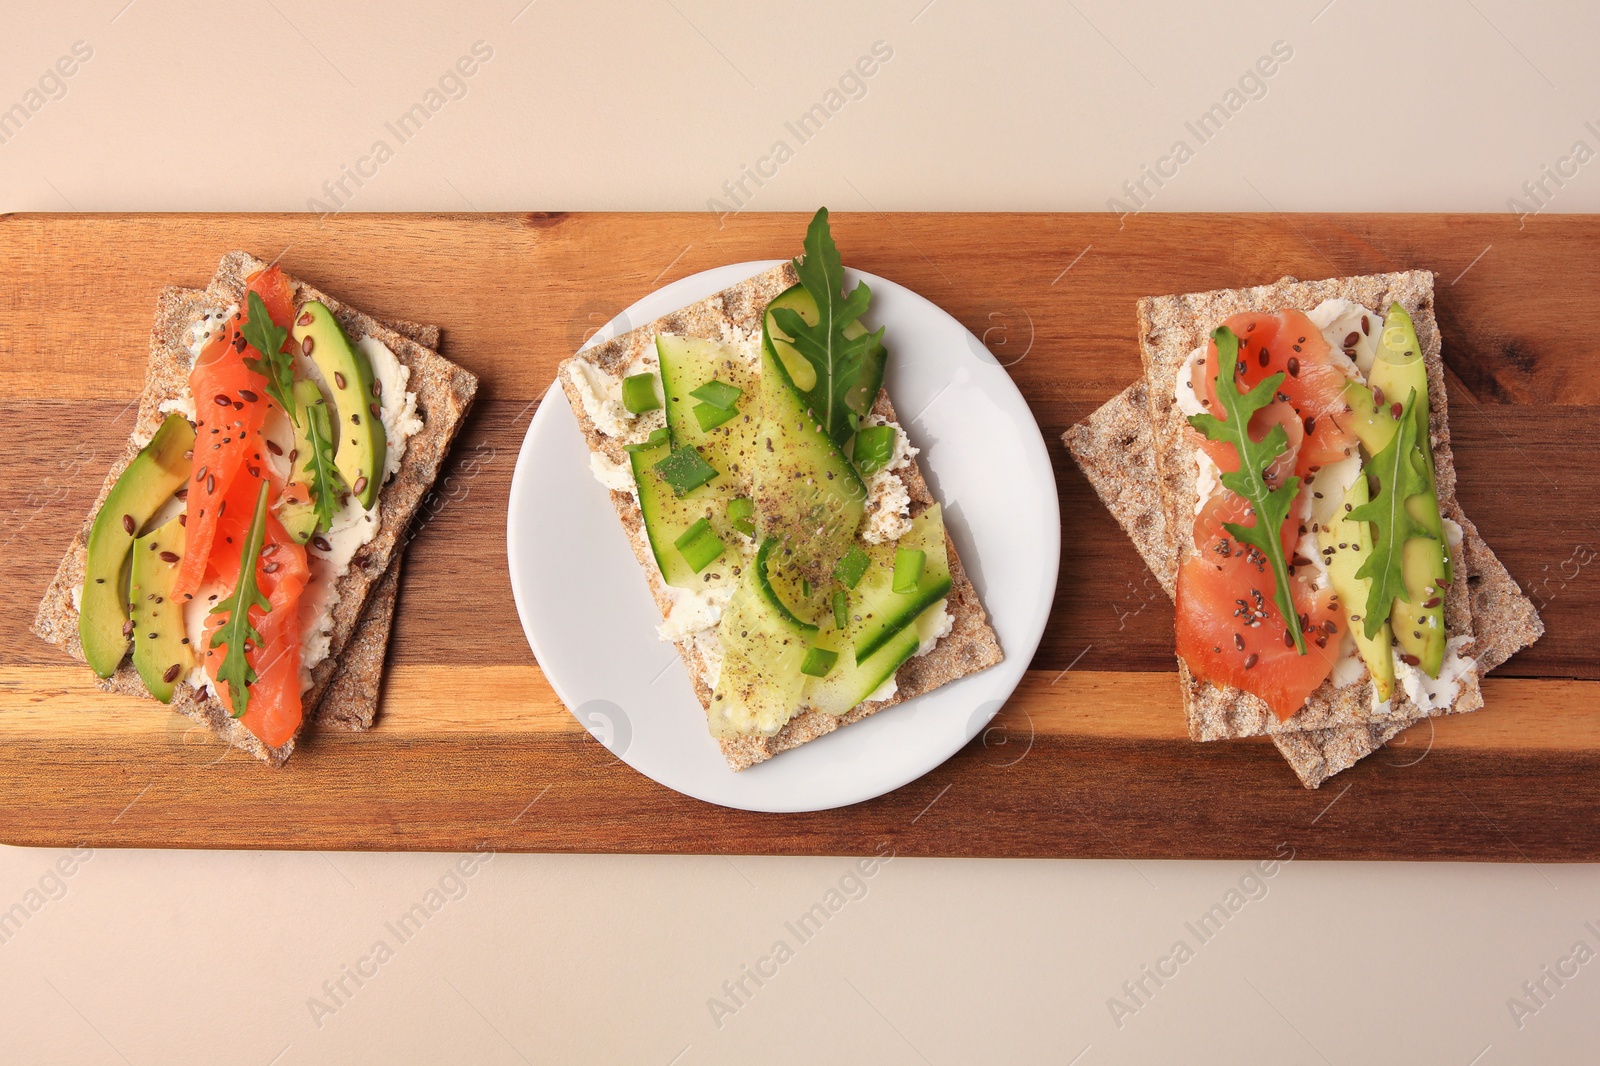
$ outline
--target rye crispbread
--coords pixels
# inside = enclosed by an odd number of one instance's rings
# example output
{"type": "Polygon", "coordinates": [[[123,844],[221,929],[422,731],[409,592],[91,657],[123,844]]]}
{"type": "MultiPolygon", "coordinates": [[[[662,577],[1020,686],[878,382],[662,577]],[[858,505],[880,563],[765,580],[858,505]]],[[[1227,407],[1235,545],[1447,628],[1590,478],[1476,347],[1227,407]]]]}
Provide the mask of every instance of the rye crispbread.
{"type": "MultiPolygon", "coordinates": [[[[353,340],[370,335],[382,341],[411,372],[406,391],[414,393],[423,428],[411,437],[398,470],[380,494],[380,533],[356,555],[348,572],[339,581],[340,600],[333,610],[330,655],[312,671],[312,685],[303,697],[303,706],[316,709],[332,686],[348,647],[354,655],[348,675],[335,691],[369,693],[373,708],[387,640],[387,624],[361,631],[365,605],[398,554],[395,547],[433,481],[475,393],[478,379],[422,344],[299,281],[290,279],[297,303],[316,298],[329,306],[353,340]]],[[[106,476],[102,489],[43,598],[33,628],[36,634],[82,659],[70,589],[83,580],[87,536],[99,507],[124,469],[164,418],[159,405],[183,396],[192,359],[185,345],[192,325],[232,304],[243,304],[247,276],[267,265],[243,252],[225,254],[206,291],[165,288],[158,298],[148,366],[133,438],[106,476]]],[[[231,716],[214,692],[201,699],[187,684],[178,685],[170,707],[206,725],[231,744],[272,765],[281,765],[293,751],[294,739],[277,748],[268,747],[231,716]]],[[[133,695],[149,696],[132,665],[127,661],[100,687],[133,695]]],[[[347,714],[331,713],[334,722],[353,728],[370,725],[371,712],[357,707],[347,714]]]]}
{"type": "MultiPolygon", "coordinates": [[[[1470,691],[1465,688],[1449,711],[1464,712],[1482,705],[1476,680],[1543,633],[1536,610],[1455,503],[1438,333],[1432,312],[1432,275],[1422,271],[1302,284],[1288,278],[1273,286],[1140,301],[1140,320],[1147,375],[1063,435],[1065,443],[1100,496],[1171,597],[1179,558],[1192,548],[1191,523],[1176,522],[1174,515],[1193,514],[1195,461],[1192,446],[1182,438],[1186,425],[1171,398],[1178,369],[1216,324],[1241,311],[1309,310],[1323,299],[1341,297],[1379,311],[1397,299],[1414,315],[1435,401],[1430,410],[1442,505],[1463,529],[1463,543],[1457,557],[1458,578],[1447,621],[1452,634],[1473,633],[1479,673],[1470,691]]],[[[1394,712],[1380,719],[1372,714],[1369,680],[1336,693],[1327,683],[1306,709],[1281,724],[1254,696],[1195,683],[1180,663],[1191,736],[1203,740],[1268,732],[1306,787],[1314,787],[1382,745],[1422,715],[1399,691],[1390,706],[1394,712]]]]}
{"type": "MultiPolygon", "coordinates": [[[[952,583],[947,605],[954,627],[928,654],[912,658],[896,673],[897,691],[887,700],[861,704],[841,717],[811,710],[794,716],[776,735],[718,738],[717,742],[730,768],[739,771],[882,710],[1000,662],[1003,655],[977,594],[947,533],[946,544],[952,583]]],[[[798,281],[791,264],[785,264],[581,353],[583,358],[601,369],[618,376],[638,358],[654,362],[654,337],[659,332],[724,341],[737,341],[760,332],[767,302],[798,281]]],[[[664,620],[673,603],[647,541],[637,499],[632,492],[610,491],[609,495],[664,620]]],[[[612,462],[626,465],[622,442],[597,430],[567,372],[570,358],[561,364],[557,378],[592,452],[600,453],[612,462]]],[[[702,707],[709,707],[712,695],[707,668],[690,640],[675,642],[702,707]]],[[[911,511],[914,516],[935,502],[914,459],[900,474],[912,502],[911,511]]],[[[886,392],[880,392],[873,412],[896,421],[886,392]]]]}

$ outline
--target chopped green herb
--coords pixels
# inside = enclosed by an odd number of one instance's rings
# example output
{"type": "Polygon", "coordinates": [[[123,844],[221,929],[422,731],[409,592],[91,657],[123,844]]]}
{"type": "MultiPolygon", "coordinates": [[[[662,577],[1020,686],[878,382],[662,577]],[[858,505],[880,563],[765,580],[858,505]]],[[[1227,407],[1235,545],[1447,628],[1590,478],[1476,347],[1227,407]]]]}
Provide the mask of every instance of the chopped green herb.
{"type": "Polygon", "coordinates": [[[719,380],[714,379],[689,392],[691,397],[717,407],[730,410],[734,409],[743,390],[737,387],[719,380]]]}
{"type": "Polygon", "coordinates": [[[811,595],[811,588],[809,580],[804,577],[801,578],[802,598],[809,599],[811,595]]]}
{"type": "Polygon", "coordinates": [[[694,405],[692,409],[693,414],[702,431],[709,431],[737,417],[739,412],[733,408],[724,408],[705,401],[694,405]]]}
{"type": "Polygon", "coordinates": [[[253,290],[248,293],[248,316],[240,330],[246,341],[262,358],[245,358],[244,364],[267,379],[266,391],[290,416],[295,425],[299,424],[292,397],[293,389],[293,354],[282,349],[289,330],[274,323],[261,297],[253,290]]]}
{"type": "Polygon", "coordinates": [[[920,550],[897,549],[894,565],[892,581],[892,591],[898,594],[907,594],[915,591],[924,569],[926,553],[920,550]]]}
{"type": "Polygon", "coordinates": [[[639,443],[624,445],[624,450],[631,453],[653,450],[668,443],[669,431],[665,426],[658,428],[651,433],[647,439],[639,443]]]}
{"type": "Polygon", "coordinates": [[[725,545],[716,535],[707,519],[701,518],[684,532],[675,542],[675,546],[695,573],[699,573],[724,553],[725,545]]]}
{"type": "Polygon", "coordinates": [[[824,677],[829,673],[837,661],[838,653],[831,650],[819,647],[811,647],[807,652],[801,666],[801,672],[807,676],[818,677],[824,677]]]}
{"type": "Polygon", "coordinates": [[[848,588],[855,588],[871,563],[870,557],[857,545],[853,544],[837,564],[833,576],[848,588]]]}
{"type": "Polygon", "coordinates": [[[658,409],[662,406],[656,390],[654,374],[643,373],[623,378],[621,393],[624,406],[630,413],[637,414],[658,409]]]}
{"type": "Polygon", "coordinates": [[[869,477],[888,466],[893,459],[898,431],[893,425],[864,427],[856,433],[854,448],[854,461],[862,476],[869,477]]]}
{"type": "Polygon", "coordinates": [[[884,329],[846,339],[845,330],[867,310],[871,293],[866,283],[859,283],[847,298],[843,293],[844,275],[841,259],[830,233],[827,208],[819,209],[808,228],[804,257],[793,261],[800,281],[818,308],[818,322],[809,325],[799,313],[789,308],[774,308],[771,313],[776,327],[789,337],[791,346],[816,369],[816,384],[803,395],[812,412],[829,435],[841,445],[847,441],[876,398],[884,361],[882,342],[884,329]]]}
{"type": "Polygon", "coordinates": [[[654,464],[653,468],[657,475],[671,486],[677,496],[681,497],[718,477],[720,473],[705,461],[692,445],[685,444],[673,451],[666,457],[654,464]]]}
{"type": "Polygon", "coordinates": [[[250,609],[256,606],[270,613],[270,602],[259,590],[256,577],[256,567],[261,551],[265,532],[269,483],[262,481],[254,514],[240,559],[238,580],[232,593],[212,607],[209,614],[227,616],[212,635],[209,647],[227,646],[224,658],[215,676],[216,681],[227,683],[229,701],[232,705],[232,718],[242,718],[247,711],[251,686],[257,679],[257,671],[247,658],[248,651],[262,643],[262,637],[249,615],[250,609]]]}
{"type": "Polygon", "coordinates": [[[731,527],[747,536],[754,537],[756,532],[754,517],[755,512],[753,500],[747,497],[738,497],[729,501],[727,507],[727,518],[731,527]]]}
{"type": "Polygon", "coordinates": [[[847,628],[848,620],[848,600],[847,593],[841,589],[835,591],[832,598],[832,606],[836,627],[841,630],[847,628]]]}
{"type": "Polygon", "coordinates": [[[1306,654],[1305,639],[1290,591],[1287,560],[1280,533],[1301,481],[1296,475],[1285,478],[1277,488],[1268,488],[1264,475],[1287,447],[1287,434],[1282,424],[1274,424],[1260,442],[1254,440],[1248,428],[1253,414],[1273,402],[1285,375],[1281,372],[1267,377],[1245,393],[1239,392],[1236,374],[1239,339],[1228,327],[1220,327],[1211,333],[1218,354],[1214,389],[1226,419],[1207,413],[1188,417],[1191,425],[1209,440],[1233,444],[1239,459],[1239,469],[1221,475],[1222,486],[1248,501],[1256,519],[1251,526],[1226,521],[1223,526],[1237,541],[1258,548],[1270,565],[1276,586],[1274,600],[1298,654],[1306,654]]]}

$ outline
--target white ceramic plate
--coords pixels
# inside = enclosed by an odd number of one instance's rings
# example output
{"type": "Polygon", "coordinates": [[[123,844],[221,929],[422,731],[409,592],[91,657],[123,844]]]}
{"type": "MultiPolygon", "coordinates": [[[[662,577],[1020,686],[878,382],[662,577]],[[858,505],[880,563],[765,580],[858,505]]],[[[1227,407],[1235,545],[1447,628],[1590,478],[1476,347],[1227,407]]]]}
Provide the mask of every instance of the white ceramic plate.
{"type": "MultiPolygon", "coordinates": [[[[1054,475],[1039,428],[1009,376],[977,338],[936,305],[887,279],[848,270],[848,286],[865,279],[872,291],[870,326],[885,326],[889,359],[885,382],[934,495],[944,503],[946,523],[1006,654],[1002,663],[734,774],[720,755],[674,646],[657,640],[660,618],[604,488],[589,474],[587,446],[559,387],[554,385],[536,411],[519,455],[510,491],[507,533],[510,576],[519,616],[535,655],[558,696],[594,737],[637,771],[680,793],[727,807],[774,812],[821,810],[871,799],[909,782],[941,764],[981,731],[1018,684],[1042,636],[1058,576],[1060,522],[1054,475]]],[[[651,294],[623,312],[588,343],[599,343],[742,281],[777,262],[733,264],[687,277],[651,294]]]]}

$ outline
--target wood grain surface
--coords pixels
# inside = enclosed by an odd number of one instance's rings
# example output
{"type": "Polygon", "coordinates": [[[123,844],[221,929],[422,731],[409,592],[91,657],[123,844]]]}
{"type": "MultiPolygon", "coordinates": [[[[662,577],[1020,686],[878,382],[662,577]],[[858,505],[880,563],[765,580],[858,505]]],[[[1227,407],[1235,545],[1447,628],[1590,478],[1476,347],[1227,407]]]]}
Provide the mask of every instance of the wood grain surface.
{"type": "Polygon", "coordinates": [[[1588,622],[1600,605],[1600,267],[1600,217],[1512,216],[1306,215],[1066,215],[838,214],[833,227],[848,264],[892,278],[942,305],[982,338],[1022,388],[1056,460],[1065,546],[1054,612],[1025,682],[991,728],[941,768],[883,798],[833,813],[761,815],[722,810],[669,792],[621,764],[564,710],[539,672],[517,623],[506,574],[503,514],[516,451],[557,362],[626,305],[673,279],[726,263],[795,252],[806,218],[796,215],[538,215],[0,216],[0,560],[6,608],[0,615],[0,842],[46,845],[787,853],[897,853],[952,856],[1263,857],[1288,843],[1299,857],[1564,861],[1600,859],[1600,661],[1588,622]],[[1414,267],[1436,271],[1462,505],[1543,612],[1548,634],[1489,679],[1484,712],[1422,724],[1318,792],[1304,792],[1266,741],[1194,744],[1185,737],[1173,669],[1171,607],[1059,444],[1059,434],[1140,373],[1133,301],[1144,295],[1414,267]],[[411,544],[377,730],[314,736],[276,773],[224,748],[157,704],[99,693],[86,670],[27,632],[36,602],[132,423],[156,293],[164,284],[203,285],[223,251],[247,248],[376,315],[441,324],[444,353],[481,376],[484,389],[411,544]]]}

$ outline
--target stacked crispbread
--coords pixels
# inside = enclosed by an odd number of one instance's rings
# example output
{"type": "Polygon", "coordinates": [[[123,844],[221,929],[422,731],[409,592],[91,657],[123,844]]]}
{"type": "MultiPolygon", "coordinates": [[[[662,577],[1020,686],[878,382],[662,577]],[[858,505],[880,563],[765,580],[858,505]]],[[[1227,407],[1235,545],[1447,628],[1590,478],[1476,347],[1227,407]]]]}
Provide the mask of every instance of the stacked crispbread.
{"type": "MultiPolygon", "coordinates": [[[[347,573],[336,582],[340,598],[333,609],[330,653],[311,673],[312,684],[302,697],[306,724],[360,731],[371,727],[377,708],[381,675],[394,612],[405,536],[415,512],[432,486],[476,392],[477,377],[437,354],[438,328],[410,323],[383,323],[291,278],[296,303],[318,299],[335,314],[352,341],[369,335],[382,341],[410,372],[406,391],[414,393],[422,428],[410,437],[398,471],[383,487],[379,498],[380,533],[357,553],[347,573]]],[[[137,420],[123,456],[111,466],[95,503],[67,551],[41,603],[33,627],[34,633],[83,660],[71,590],[83,581],[87,538],[95,516],[119,476],[166,417],[160,406],[185,395],[192,358],[186,344],[196,323],[233,305],[243,305],[248,277],[268,265],[242,251],[226,254],[206,290],[164,289],[158,299],[150,352],[137,420]]],[[[277,748],[267,746],[232,716],[214,692],[199,693],[181,683],[170,707],[207,726],[231,744],[272,765],[281,765],[293,751],[295,739],[277,748]]],[[[135,669],[127,661],[100,687],[131,695],[149,696],[135,669]]]]}
{"type": "Polygon", "coordinates": [[[1142,299],[1137,306],[1145,376],[1065,434],[1065,444],[1170,597],[1174,594],[1179,563],[1193,548],[1192,528],[1197,496],[1194,437],[1173,396],[1178,373],[1192,351],[1205,344],[1211,330],[1234,314],[1297,309],[1308,312],[1326,299],[1344,298],[1381,314],[1394,301],[1411,313],[1426,364],[1439,499],[1442,513],[1460,525],[1464,538],[1456,557],[1457,577],[1445,604],[1450,635],[1472,637],[1464,652],[1476,658],[1477,675],[1464,678],[1451,705],[1428,712],[1411,703],[1399,685],[1389,705],[1373,704],[1370,677],[1340,689],[1326,680],[1297,714],[1282,722],[1254,695],[1194,679],[1180,659],[1179,673],[1190,736],[1200,741],[1268,734],[1304,784],[1311,789],[1371,753],[1405,728],[1429,714],[1472,712],[1483,705],[1479,679],[1544,632],[1536,610],[1461,510],[1456,500],[1439,332],[1433,310],[1433,275],[1425,270],[1307,282],[1287,278],[1269,286],[1142,299]]]}
{"type": "MultiPolygon", "coordinates": [[[[930,652],[908,660],[895,675],[898,690],[888,699],[863,703],[841,717],[812,710],[797,714],[776,735],[721,738],[717,741],[729,766],[737,772],[889,707],[1000,662],[1003,655],[977,595],[947,534],[946,542],[952,585],[946,606],[954,625],[930,652]]],[[[582,359],[619,378],[639,359],[654,363],[654,337],[660,332],[719,341],[759,335],[768,301],[799,281],[792,265],[785,264],[581,353],[582,359]]],[[[633,492],[612,490],[609,494],[664,620],[674,603],[650,549],[637,499],[633,492]]],[[[570,359],[562,363],[558,377],[591,451],[625,467],[628,458],[621,440],[600,432],[585,410],[582,400],[567,372],[570,359]]],[[[701,706],[710,707],[714,676],[691,639],[676,642],[701,706]]],[[[936,502],[914,460],[898,472],[906,486],[913,517],[936,502]]],[[[879,392],[873,413],[897,422],[886,391],[879,392]]]]}

